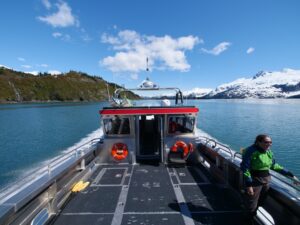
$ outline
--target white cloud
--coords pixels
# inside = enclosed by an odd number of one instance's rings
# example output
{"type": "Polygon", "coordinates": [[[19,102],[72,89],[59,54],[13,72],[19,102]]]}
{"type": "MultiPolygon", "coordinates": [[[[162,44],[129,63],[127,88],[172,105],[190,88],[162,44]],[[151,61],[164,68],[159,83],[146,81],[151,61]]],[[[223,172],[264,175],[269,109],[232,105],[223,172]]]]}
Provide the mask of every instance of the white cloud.
{"type": "Polygon", "coordinates": [[[42,0],[43,5],[48,9],[50,9],[52,5],[51,4],[49,1],[50,0],[42,0]]]}
{"type": "Polygon", "coordinates": [[[57,70],[49,70],[48,73],[52,75],[58,75],[62,74],[62,72],[57,70]]]}
{"type": "MultiPolygon", "coordinates": [[[[131,30],[124,30],[119,32],[117,36],[112,36],[104,33],[101,37],[101,42],[112,45],[112,47],[116,52],[114,56],[109,56],[99,61],[99,63],[114,73],[127,72],[131,74],[135,74],[146,69],[146,58],[149,58],[149,65],[150,69],[175,70],[183,72],[189,70],[190,66],[186,59],[185,51],[193,49],[195,45],[203,42],[199,38],[191,35],[177,38],[177,39],[167,35],[161,37],[141,35],[135,31],[131,30]]],[[[137,75],[133,75],[132,78],[137,78],[137,75]]]]}
{"type": "Polygon", "coordinates": [[[49,67],[48,66],[47,64],[41,64],[37,65],[37,66],[45,68],[49,67]]]}
{"type": "Polygon", "coordinates": [[[62,2],[57,3],[56,5],[58,9],[58,11],[57,12],[47,16],[43,17],[38,17],[39,20],[48,24],[54,27],[62,27],[75,26],[79,26],[79,22],[72,13],[72,10],[66,2],[60,1],[62,2]]]}
{"type": "Polygon", "coordinates": [[[20,57],[17,58],[17,59],[22,62],[26,61],[25,60],[24,58],[20,57]]]}
{"type": "Polygon", "coordinates": [[[247,49],[246,53],[249,54],[253,53],[255,50],[255,48],[251,47],[247,49]]]}
{"type": "Polygon", "coordinates": [[[201,49],[203,52],[214,55],[218,55],[222,53],[223,52],[228,49],[228,47],[232,44],[229,42],[223,42],[219,44],[212,49],[210,50],[208,50],[204,48],[201,49]]]}
{"type": "Polygon", "coordinates": [[[67,34],[63,34],[59,32],[55,32],[53,33],[52,34],[52,35],[54,38],[58,38],[64,41],[69,41],[71,38],[71,36],[67,34]]]}
{"type": "Polygon", "coordinates": [[[56,32],[52,33],[52,36],[56,38],[63,36],[61,35],[63,34],[59,32],[56,32]]]}
{"type": "Polygon", "coordinates": [[[22,67],[28,69],[33,67],[30,65],[21,65],[22,67]]]}

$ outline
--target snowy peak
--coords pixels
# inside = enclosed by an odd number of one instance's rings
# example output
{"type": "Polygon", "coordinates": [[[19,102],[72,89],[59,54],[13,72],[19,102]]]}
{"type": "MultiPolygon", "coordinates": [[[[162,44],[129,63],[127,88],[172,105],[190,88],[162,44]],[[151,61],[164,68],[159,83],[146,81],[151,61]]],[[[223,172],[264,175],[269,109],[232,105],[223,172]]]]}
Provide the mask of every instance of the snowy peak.
{"type": "Polygon", "coordinates": [[[213,91],[209,93],[207,97],[212,98],[285,98],[294,96],[300,94],[300,70],[285,69],[281,71],[269,72],[261,71],[251,78],[249,79],[245,78],[241,78],[234,81],[230,83],[220,85],[213,91]]]}
{"type": "MultiPolygon", "coordinates": [[[[196,94],[196,88],[189,92],[189,96],[195,96],[201,98],[266,98],[291,98],[300,96],[300,70],[286,69],[281,70],[283,71],[277,71],[271,72],[261,71],[256,74],[250,78],[240,78],[232,82],[223,84],[208,93],[201,96],[196,94]]],[[[203,90],[209,90],[208,88],[203,90]]]]}
{"type": "Polygon", "coordinates": [[[183,95],[188,97],[191,98],[203,98],[201,97],[205,96],[213,90],[214,89],[202,88],[195,88],[190,91],[187,91],[183,92],[183,95]]]}

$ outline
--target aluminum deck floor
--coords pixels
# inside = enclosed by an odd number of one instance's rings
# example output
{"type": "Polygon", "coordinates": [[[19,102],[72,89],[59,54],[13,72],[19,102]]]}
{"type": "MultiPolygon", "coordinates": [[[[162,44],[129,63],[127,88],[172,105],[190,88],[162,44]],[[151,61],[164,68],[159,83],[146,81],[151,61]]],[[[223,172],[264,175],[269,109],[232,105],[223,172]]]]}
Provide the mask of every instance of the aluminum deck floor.
{"type": "Polygon", "coordinates": [[[83,191],[72,196],[66,205],[50,224],[64,225],[69,224],[75,225],[93,224],[136,225],[195,225],[205,224],[240,225],[245,223],[245,214],[242,208],[241,202],[236,196],[232,190],[210,182],[205,173],[204,169],[186,166],[182,167],[167,167],[164,165],[104,165],[100,166],[90,179],[91,183],[89,187],[83,191]]]}

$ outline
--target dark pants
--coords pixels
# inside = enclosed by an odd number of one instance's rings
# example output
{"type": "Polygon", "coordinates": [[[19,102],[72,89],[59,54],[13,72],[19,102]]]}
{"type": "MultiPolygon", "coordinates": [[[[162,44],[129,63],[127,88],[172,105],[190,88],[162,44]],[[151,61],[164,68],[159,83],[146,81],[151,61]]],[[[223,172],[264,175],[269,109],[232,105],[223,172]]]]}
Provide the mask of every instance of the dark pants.
{"type": "Polygon", "coordinates": [[[269,185],[271,177],[272,176],[268,176],[266,177],[253,177],[253,181],[252,188],[253,186],[254,195],[250,195],[245,192],[245,201],[246,207],[250,212],[255,217],[257,208],[263,204],[267,196],[268,191],[269,189],[269,185]]]}

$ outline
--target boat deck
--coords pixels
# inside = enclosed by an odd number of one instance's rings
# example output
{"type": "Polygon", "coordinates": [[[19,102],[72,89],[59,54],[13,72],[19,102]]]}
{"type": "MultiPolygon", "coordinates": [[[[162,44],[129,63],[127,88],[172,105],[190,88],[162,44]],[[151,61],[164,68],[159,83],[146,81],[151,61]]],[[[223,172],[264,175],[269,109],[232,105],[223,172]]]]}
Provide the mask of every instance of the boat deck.
{"type": "Polygon", "coordinates": [[[220,185],[216,184],[209,180],[204,168],[187,166],[177,167],[168,167],[164,165],[152,165],[138,164],[136,165],[103,165],[99,167],[90,179],[91,185],[80,193],[73,194],[68,202],[58,215],[51,222],[51,224],[88,224],[151,225],[163,224],[182,225],[205,224],[240,225],[245,223],[245,213],[242,207],[241,201],[233,190],[220,185]]]}

